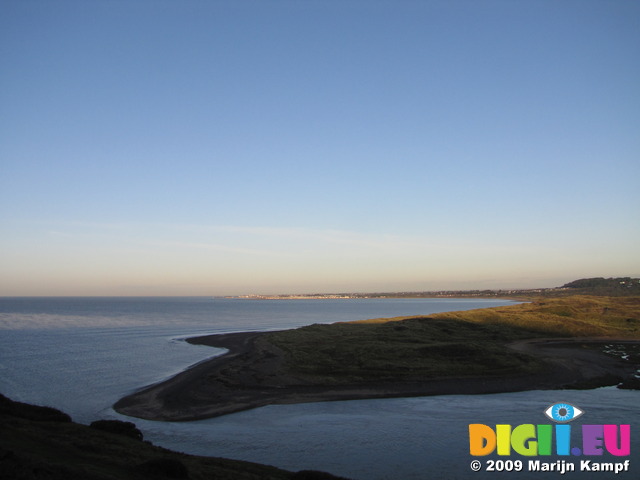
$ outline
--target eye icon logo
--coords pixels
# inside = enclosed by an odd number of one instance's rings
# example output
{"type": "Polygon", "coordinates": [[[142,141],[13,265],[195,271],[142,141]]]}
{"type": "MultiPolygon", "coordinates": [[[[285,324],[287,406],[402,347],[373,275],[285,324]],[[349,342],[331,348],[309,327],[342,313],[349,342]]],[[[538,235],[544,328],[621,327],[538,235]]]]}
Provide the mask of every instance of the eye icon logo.
{"type": "Polygon", "coordinates": [[[556,422],[561,423],[566,423],[576,419],[585,412],[577,407],[567,403],[557,403],[548,407],[544,412],[550,419],[556,422]]]}

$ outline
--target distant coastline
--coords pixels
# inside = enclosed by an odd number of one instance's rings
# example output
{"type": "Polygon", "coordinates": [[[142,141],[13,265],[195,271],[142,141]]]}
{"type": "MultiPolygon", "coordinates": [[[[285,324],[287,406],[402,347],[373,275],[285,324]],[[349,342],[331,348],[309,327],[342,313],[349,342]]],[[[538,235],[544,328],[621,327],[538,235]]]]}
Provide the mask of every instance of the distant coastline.
{"type": "Polygon", "coordinates": [[[330,299],[364,299],[387,298],[485,298],[528,299],[540,297],[559,297],[575,295],[590,295],[623,296],[640,295],[640,278],[625,277],[607,278],[598,277],[578,280],[571,282],[559,287],[520,289],[506,289],[415,291],[359,293],[346,292],[326,293],[280,294],[253,294],[223,297],[227,298],[261,300],[307,300],[330,299]]]}
{"type": "Polygon", "coordinates": [[[552,293],[560,294],[567,289],[553,288],[541,289],[488,290],[433,291],[423,292],[399,292],[377,293],[320,293],[298,294],[254,294],[223,297],[231,299],[268,300],[302,300],[343,299],[359,299],[424,298],[479,298],[496,299],[503,298],[507,299],[526,298],[530,298],[552,293]]]}

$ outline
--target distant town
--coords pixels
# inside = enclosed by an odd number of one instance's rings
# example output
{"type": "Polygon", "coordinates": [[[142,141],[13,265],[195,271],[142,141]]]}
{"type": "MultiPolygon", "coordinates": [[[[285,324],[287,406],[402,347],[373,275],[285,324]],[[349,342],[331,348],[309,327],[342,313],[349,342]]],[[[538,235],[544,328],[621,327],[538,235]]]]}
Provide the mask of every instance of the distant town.
{"type": "Polygon", "coordinates": [[[640,295],[640,279],[628,277],[608,278],[597,277],[573,281],[560,287],[530,289],[466,290],[451,290],[412,292],[358,293],[323,293],[303,294],[251,295],[235,296],[226,298],[234,298],[264,300],[298,300],[341,299],[399,298],[505,298],[527,298],[545,296],[590,295],[615,296],[623,296],[640,295]]]}
{"type": "Polygon", "coordinates": [[[478,290],[456,291],[436,291],[414,292],[360,293],[333,293],[301,294],[259,295],[259,294],[228,297],[229,298],[255,299],[262,300],[293,300],[326,299],[360,299],[383,298],[428,298],[471,297],[486,298],[537,295],[549,290],[560,290],[558,289],[528,289],[526,290],[478,290]]]}

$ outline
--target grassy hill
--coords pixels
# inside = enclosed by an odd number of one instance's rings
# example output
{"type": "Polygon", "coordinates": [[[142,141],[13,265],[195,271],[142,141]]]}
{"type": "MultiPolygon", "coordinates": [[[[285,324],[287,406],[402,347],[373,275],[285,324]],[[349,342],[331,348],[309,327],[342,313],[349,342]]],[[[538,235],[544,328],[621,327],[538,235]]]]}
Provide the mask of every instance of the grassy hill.
{"type": "Polygon", "coordinates": [[[285,351],[288,368],[297,373],[330,383],[339,384],[391,380],[410,380],[446,376],[472,376],[532,373],[542,368],[543,364],[531,356],[517,353],[505,347],[507,343],[522,339],[549,337],[614,337],[640,340],[640,297],[601,297],[575,296],[558,298],[544,298],[536,301],[511,306],[420,316],[377,319],[327,325],[315,325],[269,334],[268,340],[285,351]]]}

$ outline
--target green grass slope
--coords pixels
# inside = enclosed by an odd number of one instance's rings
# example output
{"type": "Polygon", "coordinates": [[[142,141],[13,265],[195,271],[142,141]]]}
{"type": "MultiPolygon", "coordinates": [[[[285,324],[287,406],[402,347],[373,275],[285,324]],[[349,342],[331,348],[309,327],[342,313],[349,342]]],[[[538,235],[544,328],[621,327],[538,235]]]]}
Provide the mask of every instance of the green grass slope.
{"type": "Polygon", "coordinates": [[[521,339],[541,337],[600,336],[640,339],[640,297],[597,297],[577,296],[562,298],[547,298],[527,303],[504,307],[438,314],[427,317],[403,317],[311,326],[269,334],[268,340],[286,352],[287,366],[291,371],[330,383],[340,384],[391,380],[395,381],[447,376],[472,376],[532,373],[540,369],[542,364],[530,356],[519,354],[505,347],[507,343],[521,339]]]}

